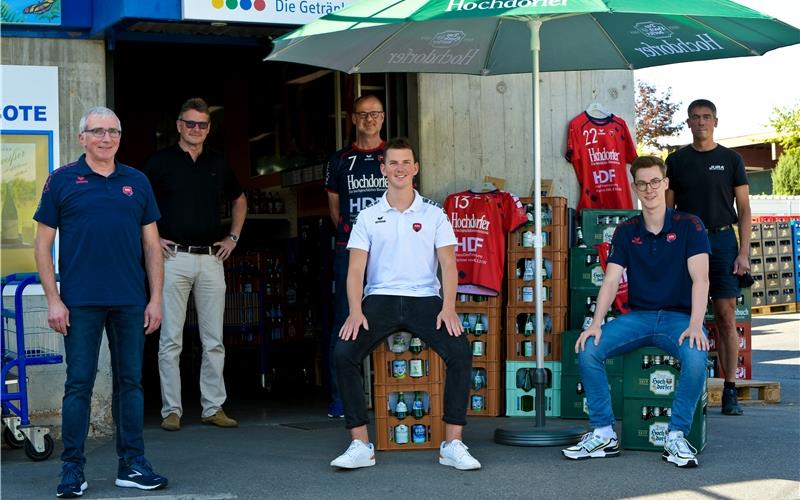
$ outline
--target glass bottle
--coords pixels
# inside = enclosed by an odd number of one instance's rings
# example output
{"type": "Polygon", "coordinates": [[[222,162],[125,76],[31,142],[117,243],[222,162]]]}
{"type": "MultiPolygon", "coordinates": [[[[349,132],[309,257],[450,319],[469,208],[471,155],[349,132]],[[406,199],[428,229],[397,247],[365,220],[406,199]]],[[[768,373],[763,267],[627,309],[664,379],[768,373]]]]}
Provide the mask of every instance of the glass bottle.
{"type": "Polygon", "coordinates": [[[414,396],[414,400],[412,404],[412,412],[415,419],[419,419],[423,417],[425,413],[422,399],[420,398],[420,394],[417,390],[414,396]]]}
{"type": "Polygon", "coordinates": [[[527,315],[523,333],[524,336],[529,337],[533,335],[535,331],[535,326],[532,314],[528,313],[527,315]]]}
{"type": "Polygon", "coordinates": [[[395,417],[401,420],[405,418],[407,414],[407,406],[404,399],[404,393],[399,391],[398,396],[397,403],[395,407],[395,417]]]}
{"type": "Polygon", "coordinates": [[[486,333],[484,324],[483,323],[482,314],[478,313],[476,318],[476,322],[474,328],[474,334],[477,338],[485,333],[486,333]]]}
{"type": "Polygon", "coordinates": [[[582,226],[577,226],[577,237],[576,246],[579,248],[587,248],[587,246],[583,238],[582,226]]]}

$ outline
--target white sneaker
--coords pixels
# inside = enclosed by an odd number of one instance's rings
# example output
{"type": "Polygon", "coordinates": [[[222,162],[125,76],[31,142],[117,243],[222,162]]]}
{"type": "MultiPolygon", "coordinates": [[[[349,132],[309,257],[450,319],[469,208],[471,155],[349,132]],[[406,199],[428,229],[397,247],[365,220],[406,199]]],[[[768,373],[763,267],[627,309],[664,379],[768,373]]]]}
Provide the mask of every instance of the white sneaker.
{"type": "Polygon", "coordinates": [[[619,446],[617,437],[614,433],[613,437],[604,438],[592,431],[583,435],[580,441],[575,445],[562,450],[562,454],[567,458],[575,460],[591,458],[596,458],[613,457],[619,455],[619,446]]]}
{"type": "Polygon", "coordinates": [[[376,462],[374,452],[374,446],[370,443],[366,444],[359,440],[353,440],[348,448],[345,452],[330,463],[331,467],[336,467],[348,469],[353,469],[365,467],[374,466],[376,462]]]}
{"type": "Polygon", "coordinates": [[[452,440],[449,444],[443,441],[440,446],[440,453],[439,462],[440,464],[453,467],[459,470],[476,470],[481,468],[481,464],[468,452],[468,448],[464,443],[459,440],[452,440]]]}
{"type": "Polygon", "coordinates": [[[698,461],[696,457],[697,451],[684,437],[683,432],[677,431],[674,435],[668,436],[665,443],[664,451],[662,455],[662,459],[668,462],[672,463],[681,468],[693,468],[698,466],[698,461]]]}

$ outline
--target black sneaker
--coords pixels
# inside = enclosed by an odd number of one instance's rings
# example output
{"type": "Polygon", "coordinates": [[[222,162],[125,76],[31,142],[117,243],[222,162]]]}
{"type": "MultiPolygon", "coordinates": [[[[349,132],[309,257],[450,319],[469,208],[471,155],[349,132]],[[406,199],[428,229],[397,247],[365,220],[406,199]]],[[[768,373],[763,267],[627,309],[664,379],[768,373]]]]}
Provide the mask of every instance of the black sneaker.
{"type": "Polygon", "coordinates": [[[61,481],[57,488],[56,496],[60,498],[76,498],[82,496],[84,491],[88,488],[88,484],[85,479],[82,468],[82,465],[74,462],[64,462],[62,466],[61,481]]]}
{"type": "Polygon", "coordinates": [[[154,472],[151,465],[142,455],[126,462],[121,460],[118,469],[118,475],[115,483],[117,487],[136,488],[146,490],[154,490],[163,488],[167,486],[168,482],[167,478],[159,475],[154,472]]]}
{"type": "Polygon", "coordinates": [[[613,457],[619,455],[619,449],[618,440],[616,436],[609,438],[603,438],[593,432],[588,432],[582,436],[581,440],[575,445],[562,450],[562,454],[567,458],[577,460],[591,458],[598,458],[613,457]]]}
{"type": "Polygon", "coordinates": [[[722,394],[721,413],[725,415],[734,415],[736,416],[744,414],[738,403],[738,395],[735,388],[724,388],[722,394]]]}

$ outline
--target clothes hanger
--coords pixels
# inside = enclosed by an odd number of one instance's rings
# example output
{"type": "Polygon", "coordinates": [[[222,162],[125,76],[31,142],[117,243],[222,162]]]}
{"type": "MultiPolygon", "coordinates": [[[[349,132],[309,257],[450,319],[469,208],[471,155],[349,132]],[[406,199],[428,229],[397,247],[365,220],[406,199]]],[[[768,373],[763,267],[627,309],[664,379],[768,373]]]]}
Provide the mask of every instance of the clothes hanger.
{"type": "Polygon", "coordinates": [[[499,190],[494,183],[485,181],[478,183],[474,184],[469,190],[473,193],[486,193],[491,192],[499,190]]]}
{"type": "Polygon", "coordinates": [[[592,101],[587,107],[585,111],[589,115],[596,118],[609,118],[612,114],[603,104],[598,101],[592,101]]]}

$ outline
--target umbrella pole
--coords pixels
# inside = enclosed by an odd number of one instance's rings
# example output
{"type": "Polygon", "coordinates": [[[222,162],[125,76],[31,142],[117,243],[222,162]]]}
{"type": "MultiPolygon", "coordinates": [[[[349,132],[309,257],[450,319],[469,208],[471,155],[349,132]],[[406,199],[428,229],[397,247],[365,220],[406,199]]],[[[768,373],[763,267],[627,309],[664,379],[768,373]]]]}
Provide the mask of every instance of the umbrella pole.
{"type": "Polygon", "coordinates": [[[541,196],[541,153],[539,67],[539,56],[540,48],[539,33],[542,21],[538,19],[532,19],[528,21],[531,33],[533,129],[534,199],[534,210],[535,236],[534,241],[536,341],[536,367],[534,375],[535,405],[535,423],[533,429],[528,421],[521,422],[495,429],[495,443],[519,446],[553,446],[574,443],[586,431],[580,426],[567,426],[558,424],[545,428],[545,388],[548,383],[548,378],[544,367],[543,356],[544,346],[543,337],[544,333],[542,301],[542,277],[541,196]]]}

